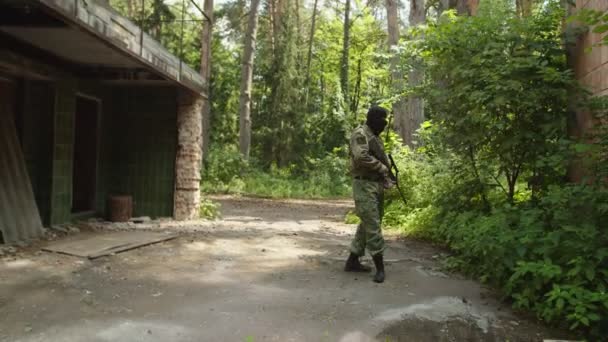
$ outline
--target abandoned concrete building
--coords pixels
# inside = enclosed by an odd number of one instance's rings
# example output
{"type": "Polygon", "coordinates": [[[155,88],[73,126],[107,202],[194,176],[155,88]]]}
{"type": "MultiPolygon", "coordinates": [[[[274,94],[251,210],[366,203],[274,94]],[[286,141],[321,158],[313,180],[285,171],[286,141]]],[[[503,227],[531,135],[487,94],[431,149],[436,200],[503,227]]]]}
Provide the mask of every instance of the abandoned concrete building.
{"type": "Polygon", "coordinates": [[[0,244],[29,240],[40,236],[43,227],[68,222],[80,217],[104,214],[108,195],[129,195],[133,201],[133,215],[158,217],[169,216],[182,220],[196,217],[198,213],[201,152],[201,106],[204,95],[204,81],[198,74],[169,52],[137,26],[108,7],[91,0],[0,0],[0,244]]]}

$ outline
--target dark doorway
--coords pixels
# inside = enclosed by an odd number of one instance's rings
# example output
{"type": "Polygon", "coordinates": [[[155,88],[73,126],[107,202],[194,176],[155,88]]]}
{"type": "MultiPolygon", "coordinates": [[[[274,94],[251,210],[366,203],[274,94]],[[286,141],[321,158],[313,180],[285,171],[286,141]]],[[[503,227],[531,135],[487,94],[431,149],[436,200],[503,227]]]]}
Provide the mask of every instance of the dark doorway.
{"type": "Polygon", "coordinates": [[[93,211],[95,207],[97,171],[99,106],[99,102],[85,97],[78,96],[76,102],[74,133],[74,141],[72,203],[72,212],[75,213],[93,211]]]}

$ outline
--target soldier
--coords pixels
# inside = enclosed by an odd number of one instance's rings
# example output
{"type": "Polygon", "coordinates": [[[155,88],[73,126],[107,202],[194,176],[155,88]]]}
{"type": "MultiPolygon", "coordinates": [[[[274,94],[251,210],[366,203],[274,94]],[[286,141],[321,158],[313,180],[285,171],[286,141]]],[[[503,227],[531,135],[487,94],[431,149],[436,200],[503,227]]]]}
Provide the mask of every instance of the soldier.
{"type": "Polygon", "coordinates": [[[366,123],[359,126],[352,132],[350,143],[350,151],[351,171],[353,178],[353,193],[357,215],[361,220],[350,248],[350,254],[345,266],[345,272],[370,272],[371,268],[361,264],[359,258],[364,255],[366,247],[372,257],[376,268],[376,272],[373,281],[381,284],[385,278],[383,256],[385,245],[381,229],[381,224],[383,213],[383,202],[384,188],[391,185],[389,174],[389,163],[379,136],[386,126],[388,111],[384,108],[377,106],[372,106],[367,113],[366,123]]]}

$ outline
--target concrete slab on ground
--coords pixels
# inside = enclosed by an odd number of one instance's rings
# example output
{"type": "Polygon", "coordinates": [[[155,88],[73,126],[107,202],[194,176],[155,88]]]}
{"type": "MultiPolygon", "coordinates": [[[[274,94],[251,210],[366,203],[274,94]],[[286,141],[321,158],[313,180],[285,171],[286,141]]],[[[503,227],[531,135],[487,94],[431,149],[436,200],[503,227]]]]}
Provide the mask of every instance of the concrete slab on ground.
{"type": "Polygon", "coordinates": [[[44,251],[53,252],[92,259],[133,249],[172,239],[178,235],[165,233],[137,231],[139,232],[115,232],[106,234],[86,235],[77,236],[71,239],[54,242],[43,248],[44,251]]]}

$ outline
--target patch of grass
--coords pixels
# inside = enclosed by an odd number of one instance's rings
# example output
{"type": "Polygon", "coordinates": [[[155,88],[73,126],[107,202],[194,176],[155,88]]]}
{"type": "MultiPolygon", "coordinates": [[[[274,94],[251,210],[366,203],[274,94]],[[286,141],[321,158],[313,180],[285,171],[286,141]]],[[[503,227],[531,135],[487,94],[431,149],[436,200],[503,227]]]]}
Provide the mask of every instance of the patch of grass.
{"type": "Polygon", "coordinates": [[[275,165],[268,167],[263,167],[253,161],[246,161],[241,157],[236,149],[226,147],[222,149],[212,149],[208,158],[201,183],[201,190],[205,193],[227,193],[247,195],[270,198],[302,198],[306,199],[319,198],[339,198],[350,197],[351,191],[349,170],[347,157],[331,153],[322,158],[310,158],[301,165],[292,165],[280,168],[275,165]]]}

